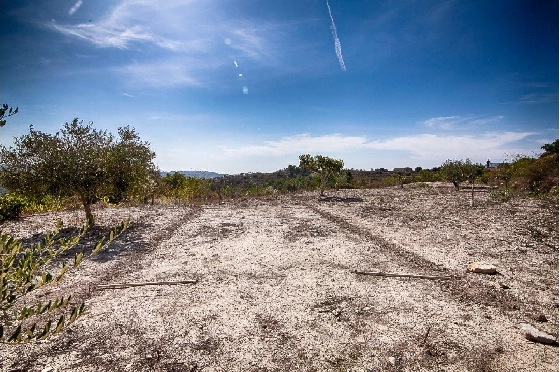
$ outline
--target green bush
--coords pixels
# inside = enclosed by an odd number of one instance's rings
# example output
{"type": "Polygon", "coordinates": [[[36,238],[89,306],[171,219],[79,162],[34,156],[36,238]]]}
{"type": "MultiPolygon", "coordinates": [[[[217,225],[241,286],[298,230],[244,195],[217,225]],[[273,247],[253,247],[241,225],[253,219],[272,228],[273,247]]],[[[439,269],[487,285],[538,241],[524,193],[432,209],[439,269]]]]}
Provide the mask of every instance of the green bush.
{"type": "Polygon", "coordinates": [[[25,197],[11,193],[0,196],[0,221],[19,218],[28,205],[28,201],[25,197]]]}
{"type": "Polygon", "coordinates": [[[553,190],[558,189],[558,154],[551,154],[553,155],[542,156],[538,158],[520,157],[510,165],[508,170],[511,175],[511,179],[509,183],[515,190],[525,192],[536,195],[541,194],[545,194],[553,190]]]}
{"type": "Polygon", "coordinates": [[[47,196],[40,198],[32,198],[16,193],[8,193],[0,196],[0,221],[19,218],[24,212],[45,212],[61,210],[65,207],[62,201],[51,196],[47,196]]]}

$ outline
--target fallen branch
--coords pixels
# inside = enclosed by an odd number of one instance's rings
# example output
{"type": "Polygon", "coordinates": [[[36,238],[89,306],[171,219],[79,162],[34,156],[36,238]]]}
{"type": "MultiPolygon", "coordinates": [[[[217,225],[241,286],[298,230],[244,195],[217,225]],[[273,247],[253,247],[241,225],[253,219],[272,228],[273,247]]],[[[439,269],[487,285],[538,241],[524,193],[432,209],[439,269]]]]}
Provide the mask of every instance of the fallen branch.
{"type": "Polygon", "coordinates": [[[422,345],[425,345],[429,334],[432,327],[431,325],[430,325],[427,330],[424,336],[423,340],[422,345]]]}
{"type": "Polygon", "coordinates": [[[406,274],[395,273],[373,272],[364,272],[355,270],[354,273],[361,275],[379,276],[386,277],[405,277],[422,279],[439,280],[446,280],[455,279],[455,277],[453,276],[430,276],[426,275],[406,274]]]}
{"type": "Polygon", "coordinates": [[[183,281],[163,281],[155,282],[133,283],[122,283],[118,284],[98,285],[94,287],[97,289],[103,290],[106,289],[119,289],[131,287],[145,286],[156,285],[167,285],[190,284],[196,284],[198,280],[185,280],[183,281]]]}

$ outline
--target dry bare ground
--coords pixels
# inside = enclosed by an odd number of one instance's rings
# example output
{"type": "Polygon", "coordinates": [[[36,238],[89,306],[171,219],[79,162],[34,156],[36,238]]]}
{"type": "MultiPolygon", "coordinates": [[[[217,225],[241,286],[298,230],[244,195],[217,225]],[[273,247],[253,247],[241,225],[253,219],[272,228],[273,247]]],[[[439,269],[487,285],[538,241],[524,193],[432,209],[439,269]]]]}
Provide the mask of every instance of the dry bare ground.
{"type": "MultiPolygon", "coordinates": [[[[384,371],[558,371],[558,347],[526,341],[518,324],[529,323],[558,337],[558,199],[514,199],[506,203],[493,200],[488,192],[477,192],[475,206],[469,207],[470,194],[435,185],[428,187],[410,187],[402,189],[350,190],[329,193],[334,197],[319,200],[314,193],[232,201],[204,206],[163,205],[97,210],[99,223],[108,227],[131,215],[132,226],[111,248],[65,278],[59,286],[41,289],[29,302],[72,292],[77,299],[86,299],[90,313],[47,341],[24,345],[0,345],[2,370],[48,371],[384,371]],[[95,285],[130,282],[175,281],[197,278],[197,284],[150,286],[117,289],[95,290],[95,285]],[[354,270],[457,276],[452,280],[359,276],[354,270]],[[475,261],[489,261],[498,267],[497,275],[466,273],[466,264],[475,261]]],[[[78,226],[81,211],[28,216],[18,221],[6,223],[0,227],[30,243],[59,217],[68,226],[78,226]]],[[[101,229],[88,235],[92,240],[101,229]]]]}

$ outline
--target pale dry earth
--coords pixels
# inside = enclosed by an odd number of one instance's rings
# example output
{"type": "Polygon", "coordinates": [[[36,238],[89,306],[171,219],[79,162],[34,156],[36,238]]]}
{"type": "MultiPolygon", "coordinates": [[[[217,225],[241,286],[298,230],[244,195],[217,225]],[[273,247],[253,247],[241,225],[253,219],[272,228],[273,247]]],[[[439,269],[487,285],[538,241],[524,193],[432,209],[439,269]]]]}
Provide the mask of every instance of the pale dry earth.
{"type": "MultiPolygon", "coordinates": [[[[474,207],[469,206],[470,193],[435,184],[428,187],[409,186],[403,189],[345,190],[328,193],[332,197],[319,200],[313,193],[231,201],[208,205],[162,205],[96,210],[101,227],[87,235],[90,242],[105,229],[130,216],[132,225],[108,250],[86,262],[78,271],[70,273],[58,287],[41,288],[28,302],[73,293],[76,299],[85,299],[90,313],[80,318],[65,331],[48,340],[25,345],[0,345],[1,370],[60,371],[437,371],[558,371],[558,347],[526,341],[519,325],[525,322],[558,337],[558,199],[516,198],[505,203],[492,198],[489,190],[476,192],[474,207]],[[96,290],[95,285],[131,282],[172,281],[198,279],[197,284],[148,286],[119,289],[96,290]],[[455,277],[451,280],[359,276],[354,270],[455,277]],[[498,275],[466,273],[467,263],[484,260],[497,266],[498,275]]],[[[1,229],[31,243],[58,218],[67,226],[79,226],[82,211],[32,215],[0,225],[1,229]]]]}

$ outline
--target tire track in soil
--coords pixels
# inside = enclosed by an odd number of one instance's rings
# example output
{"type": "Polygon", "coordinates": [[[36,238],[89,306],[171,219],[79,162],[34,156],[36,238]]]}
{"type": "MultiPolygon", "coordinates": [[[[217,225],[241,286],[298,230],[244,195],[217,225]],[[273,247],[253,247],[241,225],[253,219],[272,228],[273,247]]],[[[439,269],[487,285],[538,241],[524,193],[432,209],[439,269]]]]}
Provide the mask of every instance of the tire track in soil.
{"type": "MultiPolygon", "coordinates": [[[[122,257],[115,265],[105,272],[94,281],[88,283],[86,288],[80,288],[74,296],[78,301],[83,302],[90,299],[95,296],[96,292],[93,288],[99,284],[107,284],[138,269],[140,261],[147,255],[152,252],[161,244],[172,238],[175,231],[184,224],[200,215],[203,207],[197,206],[185,210],[186,214],[152,233],[147,233],[144,230],[144,223],[138,224],[135,228],[142,229],[144,233],[143,236],[147,236],[147,241],[141,240],[138,243],[139,247],[134,250],[130,256],[122,257]]],[[[125,236],[130,232],[126,231],[122,234],[125,236]]]]}
{"type": "MultiPolygon", "coordinates": [[[[511,317],[513,310],[517,313],[522,310],[526,313],[533,313],[537,311],[534,304],[521,302],[513,295],[501,289],[497,289],[491,281],[479,278],[467,274],[458,277],[453,280],[438,281],[441,290],[455,300],[462,303],[473,303],[481,305],[494,307],[506,316],[511,317]]],[[[398,265],[420,270],[419,274],[430,275],[426,272],[426,268],[434,272],[452,275],[452,271],[442,265],[426,259],[415,253],[406,250],[393,243],[387,241],[381,237],[374,235],[367,230],[353,224],[338,216],[332,214],[308,203],[304,203],[308,208],[325,219],[336,225],[343,231],[350,233],[353,237],[358,236],[363,237],[367,241],[375,244],[380,251],[395,260],[398,265]]]]}
{"type": "MultiPolygon", "coordinates": [[[[359,236],[365,238],[365,240],[374,244],[378,247],[381,252],[393,258],[396,258],[396,263],[404,267],[412,267],[416,269],[420,268],[425,270],[427,268],[432,271],[449,275],[452,271],[440,264],[435,263],[426,259],[415,253],[406,250],[393,243],[387,241],[381,237],[374,235],[365,229],[355,225],[347,221],[342,218],[320,209],[312,205],[307,204],[306,206],[321,217],[337,225],[341,230],[349,232],[354,236],[359,236]]],[[[422,272],[426,275],[430,274],[422,272]]]]}
{"type": "MultiPolygon", "coordinates": [[[[71,295],[74,303],[85,303],[95,297],[101,292],[92,289],[98,284],[105,284],[112,281],[117,281],[119,277],[123,277],[137,269],[143,258],[151,253],[161,244],[172,238],[176,230],[182,225],[198,217],[202,212],[202,206],[190,206],[185,209],[181,217],[162,226],[155,226],[146,229],[150,216],[143,216],[140,222],[130,226],[115,242],[120,240],[134,232],[139,231],[134,237],[139,239],[133,243],[139,245],[128,256],[116,256],[112,259],[118,260],[115,264],[94,280],[87,283],[81,283],[77,286],[66,289],[65,295],[71,295]]],[[[18,366],[24,366],[23,370],[33,370],[34,362],[39,359],[41,355],[46,353],[52,356],[62,354],[73,345],[84,343],[87,339],[84,334],[67,331],[59,338],[49,340],[50,344],[46,346],[46,350],[39,348],[28,350],[26,354],[19,355],[18,366]]],[[[113,369],[108,365],[100,362],[99,366],[108,369],[113,369]]],[[[0,357],[0,370],[4,367],[0,357]]],[[[89,358],[84,354],[83,359],[89,358]]]]}

